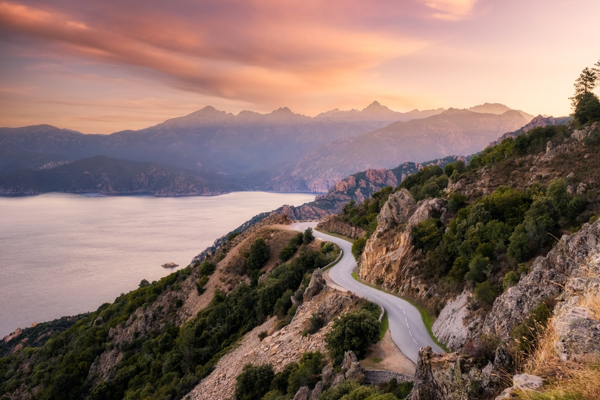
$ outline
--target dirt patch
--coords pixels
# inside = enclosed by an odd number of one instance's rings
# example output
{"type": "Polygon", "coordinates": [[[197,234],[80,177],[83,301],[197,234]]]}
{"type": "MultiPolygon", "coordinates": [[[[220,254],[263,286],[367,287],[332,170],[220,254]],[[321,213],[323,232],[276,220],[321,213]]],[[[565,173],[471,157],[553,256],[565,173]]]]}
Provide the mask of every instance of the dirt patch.
{"type": "Polygon", "coordinates": [[[413,362],[404,355],[392,340],[389,328],[383,339],[375,345],[370,348],[364,360],[359,361],[365,369],[386,370],[396,372],[412,376],[415,372],[416,366],[413,362]]]}

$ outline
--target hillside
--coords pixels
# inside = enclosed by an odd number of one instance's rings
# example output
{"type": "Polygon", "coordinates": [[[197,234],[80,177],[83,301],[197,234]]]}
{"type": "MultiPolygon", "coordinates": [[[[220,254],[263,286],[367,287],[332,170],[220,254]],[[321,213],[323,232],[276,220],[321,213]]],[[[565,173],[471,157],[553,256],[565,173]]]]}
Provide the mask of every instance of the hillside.
{"type": "Polygon", "coordinates": [[[471,111],[451,109],[437,115],[407,122],[397,122],[380,129],[351,138],[331,142],[306,156],[298,162],[291,174],[291,179],[303,179],[311,191],[323,191],[353,172],[367,167],[372,169],[389,168],[408,161],[421,162],[454,154],[471,154],[482,150],[489,143],[503,134],[520,128],[528,122],[518,111],[509,111],[501,115],[476,113],[471,111]]]}
{"type": "Polygon", "coordinates": [[[119,194],[152,194],[158,196],[204,195],[217,195],[236,190],[241,190],[239,186],[225,182],[220,178],[211,173],[186,170],[156,163],[127,161],[100,156],[89,158],[34,170],[21,170],[0,176],[0,195],[30,195],[51,192],[119,194]]]}

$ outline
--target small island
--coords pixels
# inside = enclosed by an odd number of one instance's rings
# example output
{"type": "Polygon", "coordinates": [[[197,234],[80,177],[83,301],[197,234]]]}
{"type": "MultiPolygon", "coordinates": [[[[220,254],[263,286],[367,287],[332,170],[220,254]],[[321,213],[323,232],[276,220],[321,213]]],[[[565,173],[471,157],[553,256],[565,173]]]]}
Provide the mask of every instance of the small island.
{"type": "Polygon", "coordinates": [[[174,268],[179,266],[179,265],[173,262],[168,262],[170,263],[166,263],[161,266],[164,268],[174,268]]]}

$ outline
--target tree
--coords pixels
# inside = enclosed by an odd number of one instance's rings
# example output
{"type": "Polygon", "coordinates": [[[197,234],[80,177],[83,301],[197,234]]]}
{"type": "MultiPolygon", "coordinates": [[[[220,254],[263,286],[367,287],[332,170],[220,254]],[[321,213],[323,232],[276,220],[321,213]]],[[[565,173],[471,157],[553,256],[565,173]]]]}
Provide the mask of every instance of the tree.
{"type": "Polygon", "coordinates": [[[490,264],[488,259],[477,253],[471,260],[469,264],[469,271],[465,274],[465,279],[475,284],[476,283],[484,281],[489,271],[490,264]]]}
{"type": "Polygon", "coordinates": [[[432,250],[438,245],[442,237],[442,233],[439,227],[440,221],[434,218],[430,218],[424,221],[423,221],[413,228],[411,234],[414,238],[416,247],[427,251],[432,250]]]}
{"type": "Polygon", "coordinates": [[[258,366],[254,366],[251,364],[246,364],[243,368],[242,373],[237,378],[235,393],[235,400],[259,400],[268,392],[275,375],[271,364],[266,364],[258,366]]]}
{"type": "Polygon", "coordinates": [[[530,251],[530,246],[529,241],[525,227],[520,223],[514,230],[510,237],[510,243],[507,250],[510,257],[518,262],[524,261],[528,255],[530,251]]]}
{"type": "Polygon", "coordinates": [[[365,355],[368,348],[379,341],[380,337],[380,323],[373,313],[367,310],[360,310],[345,314],[335,320],[332,329],[325,337],[326,347],[334,358],[343,356],[346,351],[352,350],[360,360],[365,355]]]}
{"type": "Polygon", "coordinates": [[[491,285],[488,280],[483,282],[476,284],[476,287],[474,291],[475,297],[481,302],[488,305],[492,305],[497,295],[497,292],[495,286],[491,285]]]}
{"type": "Polygon", "coordinates": [[[351,250],[354,257],[357,262],[360,258],[365,248],[366,244],[366,239],[364,238],[359,238],[353,242],[351,250]]]}
{"type": "Polygon", "coordinates": [[[251,245],[250,249],[250,253],[248,259],[248,265],[251,271],[257,271],[261,269],[265,266],[268,261],[270,257],[270,249],[263,238],[259,238],[251,245]]]}
{"type": "Polygon", "coordinates": [[[574,111],[574,117],[581,125],[600,120],[600,101],[596,95],[592,91],[600,78],[600,61],[595,64],[594,68],[585,68],[581,73],[579,77],[574,84],[575,88],[575,96],[571,98],[574,111]]]}
{"type": "Polygon", "coordinates": [[[306,245],[312,242],[314,239],[313,231],[311,227],[308,227],[304,232],[303,239],[303,243],[306,245]]]}

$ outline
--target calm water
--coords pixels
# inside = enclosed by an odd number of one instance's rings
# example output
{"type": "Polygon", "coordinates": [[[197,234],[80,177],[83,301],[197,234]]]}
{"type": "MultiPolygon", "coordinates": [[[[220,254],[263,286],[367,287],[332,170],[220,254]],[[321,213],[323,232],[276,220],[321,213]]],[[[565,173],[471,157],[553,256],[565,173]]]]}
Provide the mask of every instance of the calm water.
{"type": "Polygon", "coordinates": [[[118,295],[136,288],[142,279],[156,280],[172,272],[162,268],[161,263],[174,262],[185,268],[195,255],[213,243],[215,239],[229,232],[258,213],[275,209],[284,204],[297,205],[313,200],[315,196],[304,194],[280,194],[256,192],[239,192],[215,197],[156,198],[152,197],[97,197],[63,194],[50,194],[32,197],[12,198],[0,198],[0,338],[20,327],[30,326],[34,322],[43,322],[65,315],[71,315],[94,310],[103,303],[113,301],[118,295]]]}

